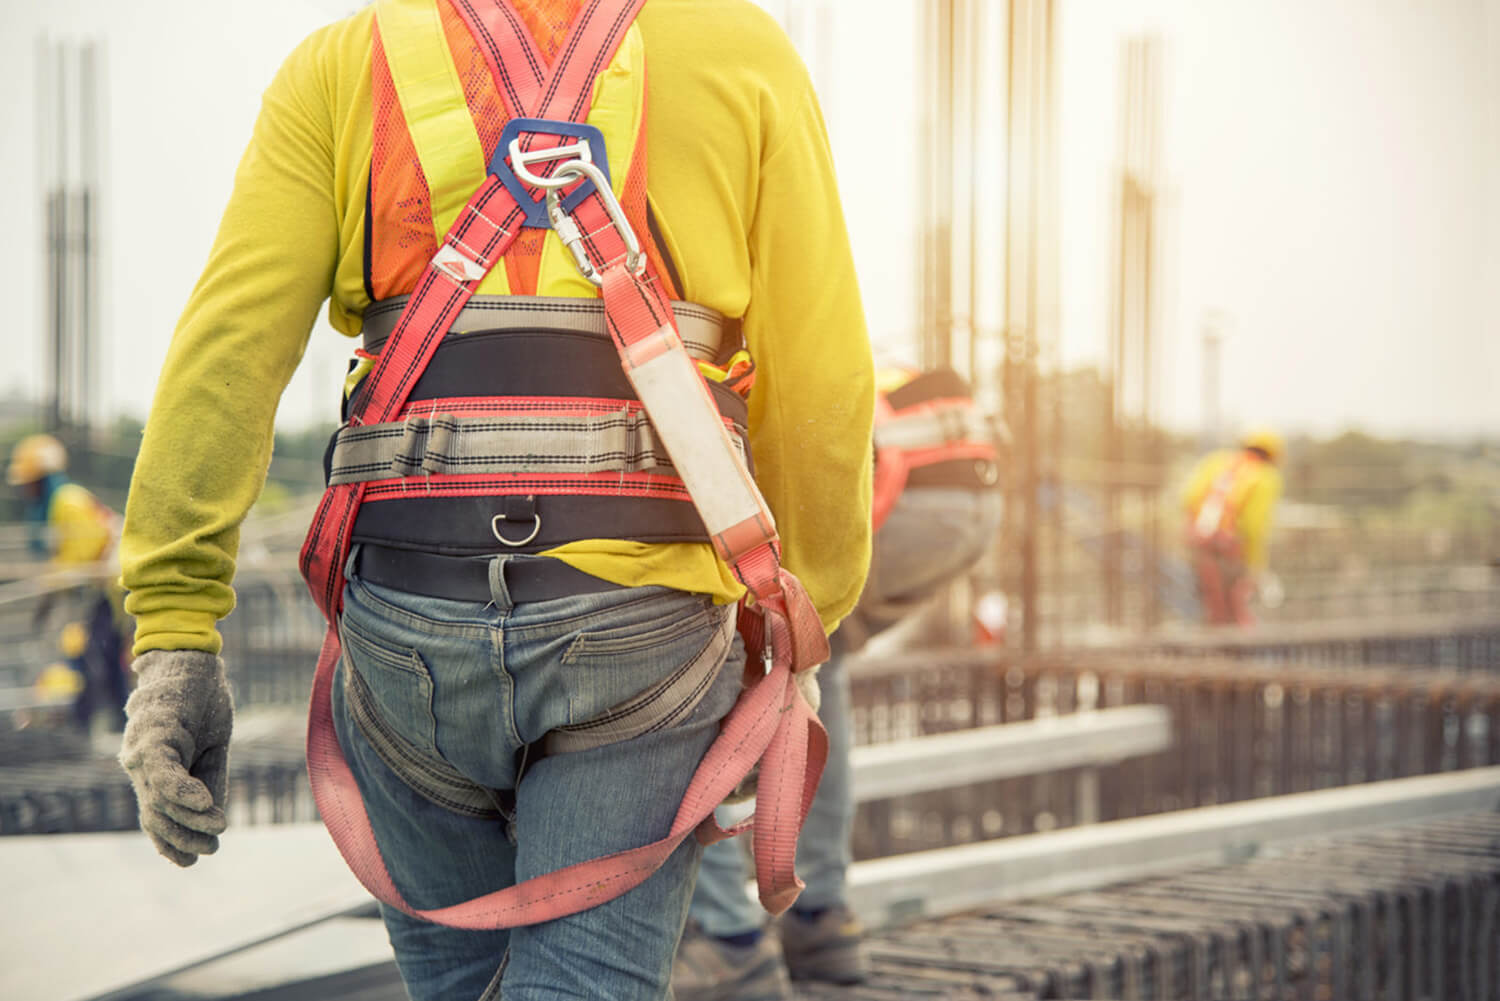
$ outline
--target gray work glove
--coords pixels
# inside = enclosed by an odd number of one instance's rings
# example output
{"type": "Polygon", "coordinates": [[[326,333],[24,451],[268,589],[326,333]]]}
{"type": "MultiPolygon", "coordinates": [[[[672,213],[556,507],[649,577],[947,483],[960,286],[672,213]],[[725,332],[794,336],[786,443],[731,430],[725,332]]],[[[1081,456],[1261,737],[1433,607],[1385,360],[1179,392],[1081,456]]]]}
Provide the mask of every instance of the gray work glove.
{"type": "Polygon", "coordinates": [[[203,651],[153,651],[140,655],[132,665],[139,681],[126,706],[127,723],[119,759],[132,783],[138,803],[141,826],[161,854],[179,866],[193,865],[199,855],[215,853],[226,822],[224,810],[228,778],[228,751],[233,715],[232,699],[222,659],[203,651]]]}

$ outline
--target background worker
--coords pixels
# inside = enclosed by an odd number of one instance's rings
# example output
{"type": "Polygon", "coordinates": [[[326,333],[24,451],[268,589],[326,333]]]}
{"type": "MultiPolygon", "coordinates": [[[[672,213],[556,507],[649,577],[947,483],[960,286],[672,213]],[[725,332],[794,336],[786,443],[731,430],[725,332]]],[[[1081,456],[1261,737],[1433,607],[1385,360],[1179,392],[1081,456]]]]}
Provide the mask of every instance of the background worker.
{"type": "Polygon", "coordinates": [[[1194,469],[1181,497],[1187,520],[1187,542],[1198,585],[1204,620],[1211,624],[1254,625],[1250,603],[1267,571],[1269,538],[1275,504],[1282,493],[1283,481],[1278,467],[1284,456],[1284,441],[1275,431],[1259,428],[1243,436],[1239,449],[1217,451],[1203,458],[1194,469]]]}
{"type": "Polygon", "coordinates": [[[672,980],[676,1001],[779,1001],[793,997],[789,978],[853,984],[867,975],[862,926],[846,900],[846,874],[852,860],[851,837],[855,808],[852,784],[850,686],[844,662],[872,637],[921,610],[935,598],[939,587],[971,568],[992,544],[1000,526],[1003,497],[999,484],[999,451],[1005,431],[975,408],[968,386],[950,369],[919,374],[909,369],[889,369],[876,376],[882,399],[876,422],[875,515],[878,519],[869,577],[859,603],[830,639],[833,655],[819,672],[821,718],[829,735],[829,757],[797,849],[798,870],[808,887],[771,931],[764,927],[765,912],[746,893],[747,873],[742,845],[720,841],[706,850],[672,980]]]}
{"type": "MultiPolygon", "coordinates": [[[[138,675],[122,757],[143,802],[143,823],[162,855],[182,866],[216,850],[224,827],[225,757],[233,713],[216,621],[230,610],[239,525],[264,482],[276,406],[326,298],[333,326],[352,337],[371,325],[370,304],[411,293],[423,274],[438,282],[478,282],[478,293],[500,307],[520,292],[598,300],[552,229],[526,230],[481,281],[451,262],[437,203],[457,192],[456,217],[472,191],[486,189],[510,92],[537,73],[571,65],[597,73],[590,122],[627,131],[608,143],[612,187],[623,204],[633,163],[643,163],[652,223],[637,217],[634,234],[672,255],[673,270],[647,247],[654,279],[733,321],[756,372],[745,421],[760,489],[777,521],[784,567],[799,576],[827,632],[856,604],[868,561],[872,364],[825,132],[805,68],[775,22],[744,0],[651,0],[632,22],[595,0],[380,1],[307,38],[271,82],[206,268],[180,320],[157,387],[127,505],[122,571],[138,626],[134,667],[138,675]],[[613,61],[565,44],[584,20],[626,32],[613,61]],[[471,14],[489,29],[527,33],[508,48],[480,45],[471,14]],[[403,86],[450,88],[408,106],[403,86]],[[496,51],[527,55],[494,71],[496,51]]],[[[416,910],[447,908],[540,874],[664,837],[693,772],[739,692],[743,662],[724,648],[742,586],[707,542],[589,536],[617,530],[617,519],[593,518],[584,537],[531,546],[526,532],[549,531],[581,494],[527,496],[538,514],[494,510],[491,485],[459,498],[484,514],[463,524],[489,549],[470,555],[437,537],[379,546],[362,535],[341,571],[343,659],[333,680],[332,711],[341,747],[393,884],[416,910]],[[589,750],[548,751],[546,737],[666,684],[701,659],[715,671],[663,726],[589,750]],[[377,575],[375,555],[400,565],[449,566],[454,572],[377,575]],[[517,599],[520,582],[561,582],[561,597],[517,599]]],[[[382,913],[408,993],[417,1001],[664,998],[701,848],[690,835],[647,880],[609,902],[551,920],[498,930],[453,929],[383,904],[382,913]]],[[[569,337],[557,366],[449,364],[438,376],[482,382],[474,397],[509,377],[511,400],[564,396],[588,378],[622,375],[618,355],[600,370],[576,370],[599,336],[569,337]]],[[[383,530],[418,533],[452,528],[445,518],[393,516],[383,530]]],[[[443,338],[435,351],[484,349],[507,341],[466,334],[443,338]]],[[[418,489],[380,504],[426,503],[418,489]]],[[[552,341],[510,339],[543,351],[552,341]]],[[[497,459],[543,455],[503,449],[497,459]]]]}
{"type": "MultiPolygon", "coordinates": [[[[118,535],[118,516],[87,489],[68,480],[66,448],[52,435],[38,434],[24,438],[14,446],[7,470],[7,482],[21,491],[25,501],[25,517],[32,527],[31,546],[36,553],[49,558],[56,567],[85,573],[85,610],[82,622],[64,630],[64,650],[69,666],[83,683],[73,702],[74,721],[86,729],[97,712],[115,732],[122,727],[127,688],[121,633],[120,593],[115,581],[115,545],[118,535]]],[[[45,602],[38,616],[45,615],[45,602]]]]}

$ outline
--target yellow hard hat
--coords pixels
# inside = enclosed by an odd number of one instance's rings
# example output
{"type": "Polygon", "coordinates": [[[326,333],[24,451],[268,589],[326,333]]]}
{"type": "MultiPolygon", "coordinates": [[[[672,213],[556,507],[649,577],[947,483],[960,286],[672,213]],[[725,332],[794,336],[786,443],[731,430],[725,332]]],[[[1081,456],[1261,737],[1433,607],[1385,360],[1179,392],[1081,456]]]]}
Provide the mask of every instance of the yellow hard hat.
{"type": "Polygon", "coordinates": [[[60,663],[53,663],[44,668],[34,684],[36,692],[44,698],[64,698],[78,695],[85,687],[85,680],[81,674],[72,668],[60,663]]]}
{"type": "Polygon", "coordinates": [[[1271,462],[1279,464],[1284,456],[1285,450],[1285,444],[1283,439],[1276,431],[1263,427],[1252,430],[1243,436],[1240,444],[1247,449],[1256,449],[1264,453],[1271,462]]]}
{"type": "Polygon", "coordinates": [[[88,643],[88,631],[81,622],[68,622],[62,629],[59,638],[59,647],[64,656],[72,658],[81,656],[86,650],[88,643]]]}
{"type": "Polygon", "coordinates": [[[33,434],[22,439],[14,446],[7,472],[7,481],[11,486],[35,482],[50,474],[62,472],[66,468],[67,458],[65,447],[53,436],[45,434],[33,434]]]}

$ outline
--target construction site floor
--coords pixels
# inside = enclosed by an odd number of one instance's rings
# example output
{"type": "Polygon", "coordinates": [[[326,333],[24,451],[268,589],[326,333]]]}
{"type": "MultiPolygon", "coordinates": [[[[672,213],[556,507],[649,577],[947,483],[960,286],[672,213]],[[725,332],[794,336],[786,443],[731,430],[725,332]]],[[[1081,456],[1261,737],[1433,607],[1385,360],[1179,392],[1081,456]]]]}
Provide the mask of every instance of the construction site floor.
{"type": "MultiPolygon", "coordinates": [[[[1500,814],[1486,811],[1310,842],[1231,865],[1205,867],[1093,891],[1018,902],[879,931],[869,938],[874,975],[858,986],[798,985],[803,1001],[1033,1001],[1072,998],[1230,999],[1500,999],[1500,814]]],[[[288,966],[280,972],[248,954],[192,970],[129,1001],[314,1001],[399,1001],[405,996],[388,959],[304,977],[288,966]],[[216,968],[222,989],[253,968],[261,984],[227,993],[215,989],[216,968]]],[[[376,919],[341,919],[342,933],[377,949],[382,937],[376,919]]]]}

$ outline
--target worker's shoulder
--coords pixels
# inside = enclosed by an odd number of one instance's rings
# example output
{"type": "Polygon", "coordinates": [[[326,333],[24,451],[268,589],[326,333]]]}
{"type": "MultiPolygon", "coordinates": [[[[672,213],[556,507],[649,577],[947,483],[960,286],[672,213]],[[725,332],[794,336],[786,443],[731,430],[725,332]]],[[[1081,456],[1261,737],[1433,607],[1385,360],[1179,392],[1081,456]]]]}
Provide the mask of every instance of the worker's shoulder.
{"type": "Polygon", "coordinates": [[[1263,488],[1278,494],[1283,488],[1284,480],[1281,470],[1273,464],[1268,462],[1256,463],[1257,468],[1256,472],[1257,482],[1263,485],[1263,488]]]}
{"type": "Polygon", "coordinates": [[[772,87],[789,86],[799,91],[805,88],[807,76],[805,66],[783,29],[768,13],[747,0],[650,0],[642,9],[638,19],[653,67],[663,62],[696,66],[722,78],[745,75],[772,87]]]}
{"type": "Polygon", "coordinates": [[[290,52],[283,64],[283,73],[306,76],[314,75],[328,79],[339,79],[351,69],[367,66],[372,42],[375,4],[369,4],[352,14],[311,31],[290,52]]]}
{"type": "Polygon", "coordinates": [[[348,53],[363,53],[370,46],[375,18],[375,4],[371,3],[349,15],[319,27],[308,34],[299,48],[307,48],[316,52],[340,55],[348,53]]]}
{"type": "Polygon", "coordinates": [[[97,499],[91,491],[77,483],[70,481],[59,486],[53,494],[49,508],[49,514],[54,517],[64,513],[91,512],[99,506],[97,499]]]}

